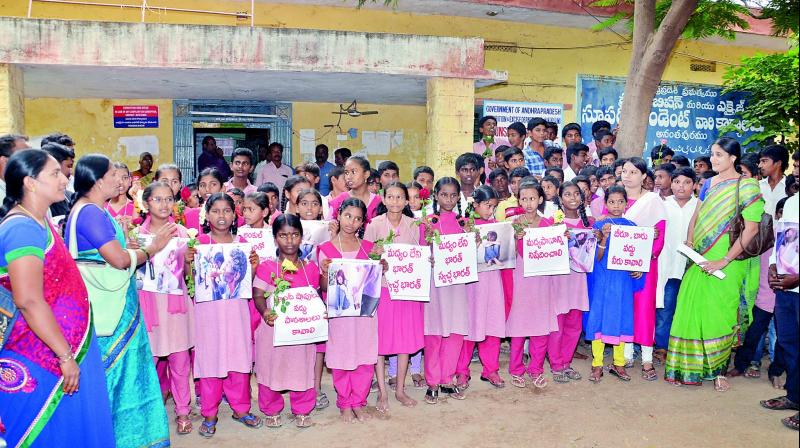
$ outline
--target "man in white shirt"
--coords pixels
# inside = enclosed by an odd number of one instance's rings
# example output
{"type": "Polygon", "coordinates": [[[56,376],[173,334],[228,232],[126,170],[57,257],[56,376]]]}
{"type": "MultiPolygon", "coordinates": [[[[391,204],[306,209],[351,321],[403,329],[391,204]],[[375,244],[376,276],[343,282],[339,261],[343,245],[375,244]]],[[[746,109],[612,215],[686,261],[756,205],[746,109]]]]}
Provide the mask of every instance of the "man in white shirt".
{"type": "Polygon", "coordinates": [[[282,196],[284,186],[288,178],[294,174],[291,167],[282,164],[283,151],[284,147],[281,143],[274,142],[269,145],[268,152],[268,161],[257,174],[256,186],[259,186],[266,182],[272,182],[278,187],[282,196]]]}
{"type": "Polygon", "coordinates": [[[664,203],[667,214],[664,243],[664,247],[658,260],[659,268],[659,286],[664,288],[663,304],[657,304],[655,349],[654,357],[665,360],[668,346],[669,336],[681,282],[686,268],[685,258],[677,252],[677,248],[686,241],[690,222],[693,215],[700,202],[693,194],[696,180],[695,172],[690,168],[684,167],[671,172],[671,189],[673,194],[665,199],[664,203]]]}
{"type": "Polygon", "coordinates": [[[759,183],[762,195],[765,201],[765,212],[774,217],[775,212],[775,207],[778,201],[786,196],[786,186],[784,174],[789,165],[789,154],[787,149],[780,145],[770,145],[762,150],[759,156],[759,170],[763,178],[759,183]]]}
{"type": "MultiPolygon", "coordinates": [[[[769,285],[776,291],[776,299],[774,311],[777,336],[777,343],[784,351],[784,361],[786,365],[787,375],[785,386],[786,396],[779,397],[769,400],[760,401],[762,406],[772,410],[798,410],[800,399],[798,395],[798,354],[800,347],[798,308],[800,308],[800,296],[798,286],[800,282],[798,274],[778,274],[776,264],[777,257],[774,250],[770,258],[769,277],[769,285]]],[[[786,201],[780,222],[798,223],[798,216],[800,212],[797,193],[786,201]]],[[[782,423],[791,429],[798,430],[798,412],[792,416],[782,419],[782,423]]]]}
{"type": "Polygon", "coordinates": [[[566,153],[567,162],[568,162],[567,166],[564,170],[564,182],[572,181],[576,177],[580,170],[586,166],[588,159],[589,149],[586,145],[580,144],[573,144],[568,147],[566,153]]]}

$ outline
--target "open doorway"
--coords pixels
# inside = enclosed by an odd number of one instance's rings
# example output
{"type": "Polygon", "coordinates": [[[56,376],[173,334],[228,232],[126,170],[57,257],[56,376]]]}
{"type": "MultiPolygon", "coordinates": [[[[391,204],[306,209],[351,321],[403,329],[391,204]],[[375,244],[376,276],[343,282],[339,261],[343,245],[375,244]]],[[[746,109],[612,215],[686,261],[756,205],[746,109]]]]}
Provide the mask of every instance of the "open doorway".
{"type": "Polygon", "coordinates": [[[291,103],[262,101],[187,100],[175,100],[173,109],[174,113],[174,156],[175,162],[181,170],[185,183],[193,182],[197,174],[197,160],[202,152],[202,139],[207,136],[213,136],[229,161],[233,150],[239,147],[247,147],[253,151],[257,161],[263,160],[264,153],[259,154],[259,148],[265,148],[270,142],[279,142],[285,147],[283,163],[291,166],[291,147],[292,139],[291,116],[291,103]]]}

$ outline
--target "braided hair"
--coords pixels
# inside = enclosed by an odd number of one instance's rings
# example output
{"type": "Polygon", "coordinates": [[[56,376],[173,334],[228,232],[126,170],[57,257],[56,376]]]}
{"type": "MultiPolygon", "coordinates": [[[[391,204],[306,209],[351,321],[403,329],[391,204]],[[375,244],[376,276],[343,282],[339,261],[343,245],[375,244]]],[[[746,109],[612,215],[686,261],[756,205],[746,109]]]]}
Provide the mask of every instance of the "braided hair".
{"type": "Polygon", "coordinates": [[[354,207],[360,209],[362,213],[362,223],[361,227],[357,230],[356,234],[359,239],[363,239],[366,225],[367,217],[367,208],[363,201],[357,198],[353,198],[351,197],[342,202],[337,213],[337,220],[340,220],[342,215],[343,211],[349,207],[354,207]]]}
{"type": "Polygon", "coordinates": [[[476,204],[493,199],[498,199],[496,192],[492,188],[487,185],[481,185],[474,190],[472,194],[473,202],[468,205],[465,214],[466,217],[469,217],[474,211],[476,204]]]}
{"type": "Polygon", "coordinates": [[[571,181],[566,181],[560,185],[559,189],[559,193],[556,204],[564,213],[563,205],[561,199],[566,189],[572,187],[576,188],[581,199],[581,201],[578,207],[578,213],[582,222],[585,227],[589,227],[590,223],[586,214],[585,197],[581,188],[575,183],[571,181]]]}
{"type": "MultiPolygon", "coordinates": [[[[455,188],[457,193],[460,195],[461,189],[459,182],[454,178],[449,176],[440,178],[436,183],[434,187],[434,191],[432,205],[433,214],[439,215],[438,207],[438,203],[436,197],[440,191],[443,186],[449,185],[453,185],[455,188]]],[[[457,203],[457,218],[461,218],[463,215],[460,199],[457,203]]]]}

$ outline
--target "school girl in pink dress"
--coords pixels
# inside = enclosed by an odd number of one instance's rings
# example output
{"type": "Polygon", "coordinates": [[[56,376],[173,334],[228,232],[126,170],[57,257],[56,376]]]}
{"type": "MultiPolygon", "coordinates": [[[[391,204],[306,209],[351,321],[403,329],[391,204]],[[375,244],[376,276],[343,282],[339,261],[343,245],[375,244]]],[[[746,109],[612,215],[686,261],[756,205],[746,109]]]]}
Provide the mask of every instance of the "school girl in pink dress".
{"type": "MultiPolygon", "coordinates": [[[[139,290],[139,300],[154,360],[158,367],[160,364],[166,373],[158,378],[162,384],[162,393],[171,392],[175,403],[177,434],[189,434],[192,430],[192,424],[189,417],[191,396],[190,389],[190,350],[194,345],[194,310],[184,282],[184,264],[180,263],[171,273],[172,281],[176,280],[182,294],[169,294],[139,290]]],[[[139,231],[140,236],[154,234],[160,229],[173,221],[172,215],[174,199],[169,185],[159,182],[153,182],[144,190],[142,198],[147,215],[139,231]]],[[[176,235],[180,238],[187,238],[186,229],[178,224],[176,235]]],[[[154,273],[155,269],[151,264],[149,272],[154,273]]]]}
{"type": "MultiPolygon", "coordinates": [[[[505,328],[506,324],[504,291],[502,278],[499,270],[478,273],[478,282],[467,284],[468,304],[468,334],[464,341],[457,368],[457,383],[459,388],[464,389],[468,387],[471,376],[469,367],[474,349],[477,343],[479,357],[483,366],[480,378],[497,388],[505,388],[505,383],[499,375],[499,360],[500,340],[505,337],[505,328]]],[[[468,206],[467,213],[476,212],[480,217],[475,219],[475,225],[487,224],[496,222],[493,217],[498,201],[497,195],[491,187],[484,185],[474,189],[472,196],[472,204],[468,206]]]]}
{"type": "MultiPolygon", "coordinates": [[[[378,333],[376,317],[358,316],[360,317],[337,317],[329,320],[329,337],[326,347],[325,359],[327,367],[331,369],[334,387],[337,393],[337,404],[343,421],[347,422],[368,420],[369,416],[365,411],[374,370],[378,355],[378,333]]],[[[337,213],[339,226],[339,231],[336,238],[320,245],[318,257],[322,271],[322,287],[326,292],[329,284],[328,269],[332,259],[367,259],[374,245],[370,242],[362,240],[365,222],[366,207],[362,201],[356,198],[349,198],[342,203],[337,213]]]]}
{"type": "MultiPolygon", "coordinates": [[[[376,368],[378,390],[377,408],[384,412],[388,409],[388,397],[386,389],[384,368],[385,356],[397,355],[398,359],[397,381],[395,391],[395,397],[403,406],[412,407],[418,403],[405,393],[405,379],[408,371],[410,355],[419,352],[424,345],[423,326],[423,303],[412,301],[395,301],[391,299],[385,278],[382,283],[380,302],[377,310],[378,328],[378,362],[376,368]]],[[[408,189],[403,183],[393,182],[383,190],[383,205],[378,208],[378,214],[367,227],[364,239],[373,242],[386,239],[391,233],[395,244],[419,244],[419,228],[409,207],[408,189]]],[[[375,245],[372,252],[380,255],[383,251],[383,245],[375,245]]]]}
{"type": "MultiPolygon", "coordinates": [[[[579,380],[583,377],[570,366],[580,338],[582,327],[583,312],[589,310],[587,281],[586,274],[570,271],[569,274],[552,276],[552,297],[556,299],[555,305],[558,316],[559,331],[552,334],[550,338],[555,338],[554,342],[559,347],[556,359],[550,358],[551,368],[554,381],[564,383],[573,380],[579,380]]],[[[586,216],[585,198],[583,192],[579,186],[572,182],[565,182],[559,186],[559,204],[564,216],[564,224],[569,228],[592,229],[594,219],[586,216]]]]}
{"type": "Polygon", "coordinates": [[[274,291],[276,281],[273,275],[288,280],[291,288],[309,287],[319,291],[320,271],[315,263],[302,261],[298,255],[303,232],[300,220],[296,215],[280,215],[273,223],[272,228],[278,250],[278,260],[267,259],[259,265],[253,284],[253,297],[262,320],[255,334],[255,370],[259,394],[259,407],[266,416],[266,427],[276,428],[282,425],[280,414],[284,408],[284,399],[281,393],[287,390],[290,399],[291,409],[297,427],[306,428],[312,425],[310,414],[315,408],[314,370],[316,354],[316,344],[308,344],[273,347],[274,322],[280,316],[272,311],[272,300],[265,299],[265,294],[274,291]],[[295,271],[280,268],[288,259],[295,271]]]}
{"type": "Polygon", "coordinates": [[[222,192],[224,181],[221,174],[216,168],[206,168],[199,173],[197,180],[198,195],[200,199],[200,207],[195,208],[187,207],[184,211],[185,228],[193,228],[204,234],[203,223],[201,219],[203,205],[209,199],[212,194],[222,192]]]}
{"type": "MultiPolygon", "coordinates": [[[[424,333],[425,337],[424,354],[425,377],[428,384],[425,399],[427,404],[437,404],[440,392],[461,401],[467,397],[453,381],[464,340],[469,328],[468,318],[467,289],[465,284],[458,284],[435,288],[432,284],[430,301],[424,305],[424,333]]],[[[464,233],[461,223],[461,213],[460,200],[461,190],[458,181],[452,177],[445,177],[438,180],[434,188],[433,210],[435,223],[431,222],[430,228],[420,227],[420,244],[428,244],[425,236],[432,237],[435,230],[442,235],[464,233]]]]}
{"type": "Polygon", "coordinates": [[[367,225],[377,213],[377,208],[381,201],[380,195],[370,193],[367,182],[371,172],[370,162],[365,158],[360,156],[350,156],[345,163],[345,181],[348,191],[344,192],[329,202],[331,217],[335,219],[342,203],[349,198],[356,198],[362,201],[366,206],[367,211],[365,222],[367,225]]]}
{"type": "Polygon", "coordinates": [[[129,191],[132,185],[130,173],[128,167],[123,163],[113,163],[113,169],[117,171],[121,180],[117,196],[113,198],[107,203],[105,208],[109,213],[121,226],[126,233],[135,219],[141,224],[141,218],[136,212],[134,203],[130,196],[129,191]]]}
{"type": "MultiPolygon", "coordinates": [[[[201,402],[201,413],[204,418],[199,432],[202,437],[211,438],[216,432],[218,408],[224,394],[233,411],[233,419],[250,428],[259,428],[262,424],[261,419],[250,413],[251,401],[250,375],[253,360],[252,339],[250,324],[250,315],[247,300],[234,298],[195,303],[195,343],[194,376],[199,379],[201,402]]],[[[198,244],[225,244],[247,242],[242,238],[236,236],[234,201],[224,193],[214,193],[205,202],[206,221],[203,225],[205,232],[197,237],[198,244]]],[[[257,254],[253,250],[248,259],[235,260],[235,270],[240,273],[246,272],[246,262],[250,263],[255,271],[259,261],[257,254]]],[[[186,269],[191,269],[195,258],[195,248],[188,248],[186,258],[186,269]]]]}
{"type": "MultiPolygon", "coordinates": [[[[514,271],[514,294],[506,325],[506,335],[511,338],[509,361],[509,372],[511,376],[511,384],[516,387],[523,388],[527,385],[525,377],[526,372],[535,387],[540,389],[547,386],[547,381],[544,375],[544,365],[545,355],[549,356],[552,364],[559,355],[559,348],[556,338],[550,337],[559,330],[555,304],[556,300],[552,295],[552,275],[524,277],[524,256],[523,239],[526,232],[521,228],[515,234],[517,249],[517,263],[514,271]],[[530,340],[529,348],[530,358],[528,366],[524,364],[523,353],[526,338],[530,340]]],[[[525,214],[514,217],[514,224],[526,228],[538,228],[551,226],[553,221],[542,216],[545,206],[545,195],[541,186],[532,178],[526,178],[520,183],[518,193],[519,203],[525,214]]]]}

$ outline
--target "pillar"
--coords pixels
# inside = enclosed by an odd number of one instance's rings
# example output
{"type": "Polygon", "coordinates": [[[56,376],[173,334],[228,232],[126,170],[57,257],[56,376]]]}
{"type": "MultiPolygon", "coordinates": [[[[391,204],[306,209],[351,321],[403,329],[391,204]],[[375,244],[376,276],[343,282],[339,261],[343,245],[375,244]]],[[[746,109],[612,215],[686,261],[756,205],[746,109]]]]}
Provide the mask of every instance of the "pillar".
{"type": "Polygon", "coordinates": [[[23,75],[22,70],[17,66],[10,64],[0,64],[0,135],[10,133],[24,133],[24,98],[23,75]]]}
{"type": "Polygon", "coordinates": [[[437,178],[448,176],[455,176],[455,159],[461,154],[472,151],[472,147],[474,115],[474,81],[469,79],[449,78],[432,78],[427,81],[427,127],[426,156],[427,164],[433,168],[437,178]]]}

